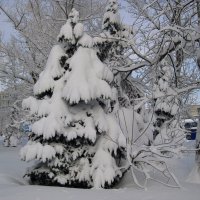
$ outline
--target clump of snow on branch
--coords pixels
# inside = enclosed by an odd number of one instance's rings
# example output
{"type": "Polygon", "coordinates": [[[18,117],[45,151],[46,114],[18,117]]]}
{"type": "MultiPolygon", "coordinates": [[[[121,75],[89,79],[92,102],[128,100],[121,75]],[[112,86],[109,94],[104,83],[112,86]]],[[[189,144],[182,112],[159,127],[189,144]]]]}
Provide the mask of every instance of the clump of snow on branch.
{"type": "Polygon", "coordinates": [[[109,0],[109,2],[106,8],[106,13],[104,15],[103,22],[104,20],[103,29],[109,28],[107,27],[111,24],[119,24],[120,22],[120,17],[118,11],[118,5],[117,0],[109,0]]]}
{"type": "Polygon", "coordinates": [[[41,72],[39,79],[35,85],[34,86],[34,94],[37,95],[42,93],[53,89],[54,87],[54,78],[60,77],[63,73],[64,72],[63,68],[61,68],[59,60],[59,58],[65,55],[65,53],[63,49],[58,45],[55,45],[52,49],[49,55],[45,69],[43,72],[41,72]]]}
{"type": "Polygon", "coordinates": [[[79,47],[79,48],[70,61],[70,67],[72,70],[68,76],[68,80],[64,88],[63,93],[63,97],[69,101],[71,103],[77,103],[81,100],[87,102],[92,99],[100,98],[101,97],[106,98],[110,98],[111,89],[106,81],[102,80],[103,79],[111,81],[112,79],[112,75],[108,68],[101,63],[97,57],[94,50],[81,47],[79,47]]]}

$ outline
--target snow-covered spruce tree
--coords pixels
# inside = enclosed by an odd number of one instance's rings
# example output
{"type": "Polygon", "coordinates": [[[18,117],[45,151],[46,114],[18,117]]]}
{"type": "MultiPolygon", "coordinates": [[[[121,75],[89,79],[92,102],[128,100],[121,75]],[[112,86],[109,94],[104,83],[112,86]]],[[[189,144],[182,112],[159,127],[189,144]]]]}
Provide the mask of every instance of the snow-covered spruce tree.
{"type": "Polygon", "coordinates": [[[154,113],[155,117],[154,122],[154,130],[153,134],[154,138],[154,142],[158,140],[163,140],[163,144],[165,139],[172,137],[171,133],[176,135],[173,130],[180,130],[180,123],[178,123],[177,119],[180,102],[177,97],[177,93],[176,92],[173,88],[173,82],[174,72],[172,67],[167,64],[167,62],[163,62],[159,67],[154,87],[153,95],[154,101],[154,113]]]}
{"type": "Polygon", "coordinates": [[[130,73],[124,73],[117,70],[118,67],[127,66],[132,62],[128,56],[126,55],[130,49],[130,44],[133,45],[133,32],[132,27],[126,25],[121,22],[120,15],[118,9],[118,0],[109,0],[103,19],[102,27],[103,31],[99,36],[95,38],[95,43],[98,49],[98,55],[101,61],[107,64],[112,71],[114,75],[114,83],[113,81],[114,86],[117,90],[118,94],[118,99],[120,106],[125,107],[129,107],[131,104],[133,99],[141,97],[144,94],[139,90],[130,73]]]}
{"type": "Polygon", "coordinates": [[[121,168],[119,168],[122,155],[122,150],[126,144],[125,138],[120,129],[112,113],[108,112],[110,108],[100,103],[107,99],[112,100],[114,96],[113,90],[110,85],[113,80],[113,75],[109,68],[101,62],[93,48],[93,40],[89,35],[84,32],[83,24],[79,23],[79,13],[73,8],[66,23],[62,28],[58,36],[58,40],[59,44],[53,47],[48,58],[46,66],[44,70],[40,75],[38,80],[34,86],[34,91],[35,97],[29,97],[23,101],[23,107],[30,110],[31,114],[36,116],[36,121],[32,126],[32,131],[28,144],[21,149],[21,158],[26,161],[37,160],[37,162],[33,169],[29,170],[27,173],[33,183],[48,185],[60,185],[74,187],[89,188],[93,187],[100,188],[109,188],[119,181],[122,176],[121,168]]]}

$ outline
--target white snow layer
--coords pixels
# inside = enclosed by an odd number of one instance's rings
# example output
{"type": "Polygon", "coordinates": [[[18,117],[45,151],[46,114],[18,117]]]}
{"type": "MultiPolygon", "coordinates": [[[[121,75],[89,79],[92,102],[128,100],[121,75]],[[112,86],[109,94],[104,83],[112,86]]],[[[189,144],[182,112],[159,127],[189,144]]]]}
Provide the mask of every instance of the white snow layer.
{"type": "Polygon", "coordinates": [[[107,21],[105,20],[109,19],[109,23],[113,23],[114,25],[114,23],[119,24],[120,22],[120,17],[118,13],[114,14],[113,12],[106,12],[104,15],[103,21],[107,21]]]}
{"type": "MultiPolygon", "coordinates": [[[[171,199],[182,200],[198,200],[200,195],[199,185],[195,184],[187,183],[183,181],[183,177],[187,176],[189,172],[194,164],[194,160],[192,160],[193,154],[184,154],[184,159],[178,159],[172,162],[173,166],[175,170],[175,175],[182,178],[181,181],[182,189],[171,188],[164,186],[152,181],[148,185],[147,190],[138,189],[133,182],[132,177],[130,173],[125,176],[123,180],[117,188],[110,190],[98,190],[94,189],[90,190],[69,188],[48,186],[42,186],[30,185],[22,178],[27,167],[29,167],[34,163],[26,163],[19,160],[18,154],[19,148],[12,148],[4,147],[0,145],[0,158],[1,162],[0,167],[0,200],[28,200],[44,199],[53,200],[57,199],[62,200],[66,200],[66,198],[73,200],[76,200],[80,199],[85,200],[92,200],[94,199],[99,200],[106,199],[125,200],[136,199],[145,200],[149,199],[156,200],[167,200],[171,199]]],[[[0,143],[3,141],[0,138],[0,143]]],[[[81,179],[84,179],[83,175],[81,179]]]]}
{"type": "Polygon", "coordinates": [[[92,99],[96,99],[101,97],[106,98],[111,98],[111,89],[109,85],[106,81],[110,81],[114,78],[112,73],[98,58],[95,51],[92,49],[85,48],[81,47],[79,47],[77,51],[71,59],[70,62],[70,68],[72,69],[70,73],[63,91],[63,97],[71,103],[77,103],[81,100],[85,101],[86,103],[92,99]]]}
{"type": "Polygon", "coordinates": [[[58,42],[60,38],[62,38],[66,40],[69,40],[73,45],[75,41],[73,33],[72,27],[69,21],[67,21],[61,28],[59,35],[57,37],[58,42]]]}
{"type": "Polygon", "coordinates": [[[74,8],[73,8],[70,13],[69,16],[69,20],[70,18],[71,22],[75,24],[78,23],[79,19],[79,12],[74,8]]]}
{"type": "Polygon", "coordinates": [[[106,182],[109,184],[110,184],[114,181],[113,177],[117,177],[115,176],[117,175],[121,176],[122,175],[120,170],[118,169],[117,169],[115,161],[111,156],[110,153],[107,152],[102,149],[99,149],[96,153],[94,158],[93,160],[92,167],[90,173],[94,182],[94,188],[99,188],[104,187],[106,182]]]}
{"type": "Polygon", "coordinates": [[[32,98],[31,96],[27,98],[22,101],[22,105],[23,109],[28,110],[29,110],[31,115],[37,114],[40,117],[48,115],[50,112],[50,101],[47,99],[42,100],[38,100],[33,97],[32,98]]]}
{"type": "Polygon", "coordinates": [[[151,140],[152,135],[152,131],[148,121],[147,122],[143,121],[143,120],[139,114],[135,111],[131,109],[122,108],[118,110],[116,114],[116,118],[123,134],[125,134],[126,138],[130,141],[134,142],[137,146],[142,146],[140,145],[148,144],[148,141],[151,140]],[[145,134],[142,134],[140,133],[144,131],[145,129],[145,134]],[[147,125],[149,128],[146,130],[147,125]]]}
{"type": "Polygon", "coordinates": [[[110,0],[107,6],[106,7],[106,11],[107,11],[104,15],[103,20],[104,24],[103,22],[103,30],[105,27],[106,29],[109,24],[120,24],[120,16],[118,12],[118,5],[117,1],[113,0],[110,0]]]}
{"type": "Polygon", "coordinates": [[[30,110],[30,114],[32,115],[38,112],[38,102],[35,98],[30,96],[30,97],[27,98],[22,101],[22,108],[26,110],[28,110],[26,109],[30,110]]]}
{"type": "Polygon", "coordinates": [[[54,157],[55,157],[56,152],[54,148],[52,146],[48,145],[42,145],[41,143],[37,142],[38,143],[33,142],[29,142],[27,145],[22,148],[20,152],[20,156],[22,160],[29,161],[35,159],[43,161],[41,162],[47,162],[45,161],[50,160],[54,157]]]}
{"type": "Polygon", "coordinates": [[[79,38],[83,35],[84,27],[82,23],[77,23],[74,28],[74,34],[76,38],[79,38]]]}
{"type": "Polygon", "coordinates": [[[53,115],[49,115],[48,117],[45,117],[39,120],[32,125],[32,130],[35,134],[39,135],[43,135],[44,140],[45,139],[48,139],[55,136],[56,132],[58,132],[58,134],[61,130],[61,125],[60,121],[56,119],[53,115]]]}
{"type": "Polygon", "coordinates": [[[34,94],[37,95],[49,90],[52,90],[54,87],[54,78],[62,76],[62,75],[64,72],[64,70],[60,65],[59,61],[61,57],[65,55],[65,53],[63,49],[58,45],[55,45],[52,49],[50,53],[48,58],[47,63],[44,70],[40,75],[38,80],[34,86],[34,94]]]}
{"type": "Polygon", "coordinates": [[[92,48],[93,46],[93,38],[86,33],[83,33],[82,37],[80,38],[77,44],[78,45],[82,45],[80,46],[85,47],[92,48]]]}
{"type": "Polygon", "coordinates": [[[78,38],[82,36],[83,34],[84,27],[83,26],[81,23],[78,23],[79,19],[79,12],[77,11],[73,8],[70,13],[67,21],[61,28],[59,35],[58,34],[57,39],[58,41],[64,39],[67,41],[72,42],[70,43],[75,44],[75,38],[78,38]],[[76,24],[73,31],[73,28],[72,24],[76,24]]]}
{"type": "Polygon", "coordinates": [[[91,117],[87,117],[85,112],[79,112],[77,115],[73,116],[73,120],[76,122],[82,121],[84,124],[84,126],[83,126],[78,123],[77,122],[75,127],[66,127],[63,131],[64,136],[65,136],[68,141],[72,140],[79,136],[79,137],[83,137],[88,139],[92,141],[93,142],[95,142],[96,138],[96,131],[93,120],[91,117]]]}
{"type": "Polygon", "coordinates": [[[104,150],[108,151],[117,155],[117,150],[119,146],[122,147],[126,147],[126,140],[125,136],[121,130],[113,114],[108,114],[104,116],[106,117],[105,118],[107,123],[108,131],[107,131],[105,136],[103,140],[101,141],[101,145],[104,150]]]}
{"type": "Polygon", "coordinates": [[[16,147],[18,145],[19,141],[19,139],[14,135],[13,134],[10,138],[10,146],[12,147],[16,147]]]}
{"type": "MultiPolygon", "coordinates": [[[[70,117],[71,119],[66,102],[62,99],[62,92],[64,81],[63,77],[62,79],[57,80],[54,85],[54,92],[52,96],[48,101],[48,105],[45,103],[41,103],[38,107],[38,114],[45,113],[49,116],[41,118],[32,125],[32,130],[35,134],[39,135],[43,135],[43,139],[48,139],[55,136],[56,133],[61,133],[63,125],[62,120],[67,114],[69,119],[70,117]]],[[[44,102],[47,100],[42,100],[40,101],[44,102]]]]}
{"type": "Polygon", "coordinates": [[[187,179],[188,182],[192,183],[196,183],[200,184],[200,169],[199,162],[197,165],[196,163],[189,175],[187,179]]]}

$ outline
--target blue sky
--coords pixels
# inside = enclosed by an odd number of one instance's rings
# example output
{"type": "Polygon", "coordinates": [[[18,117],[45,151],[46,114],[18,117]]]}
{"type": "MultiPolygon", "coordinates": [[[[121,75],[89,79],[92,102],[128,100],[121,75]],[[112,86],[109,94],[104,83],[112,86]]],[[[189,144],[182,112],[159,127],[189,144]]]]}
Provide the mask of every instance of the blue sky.
{"type": "Polygon", "coordinates": [[[4,40],[8,41],[10,38],[11,34],[14,34],[14,29],[10,23],[8,23],[8,21],[6,17],[1,13],[0,16],[0,30],[2,34],[4,40]]]}
{"type": "MultiPolygon", "coordinates": [[[[2,33],[3,37],[4,40],[8,41],[10,38],[11,34],[14,34],[15,33],[14,28],[9,22],[8,24],[8,20],[7,18],[1,10],[0,12],[0,32],[2,33]]],[[[14,4],[15,0],[0,0],[0,3],[4,5],[5,4],[11,6],[13,2],[14,4]]]]}

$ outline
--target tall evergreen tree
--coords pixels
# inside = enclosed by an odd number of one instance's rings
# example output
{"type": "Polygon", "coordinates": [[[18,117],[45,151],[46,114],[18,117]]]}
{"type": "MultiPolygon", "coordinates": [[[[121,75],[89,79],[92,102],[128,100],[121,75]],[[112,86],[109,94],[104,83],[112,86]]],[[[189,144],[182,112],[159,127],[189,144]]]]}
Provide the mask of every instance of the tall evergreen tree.
{"type": "Polygon", "coordinates": [[[36,120],[32,126],[32,132],[28,143],[21,151],[21,158],[26,161],[37,160],[37,162],[33,169],[27,173],[33,183],[48,185],[58,185],[87,188],[96,187],[108,188],[115,184],[122,177],[122,173],[119,167],[122,156],[122,150],[126,143],[125,138],[115,120],[114,115],[110,112],[109,104],[101,104],[102,101],[106,102],[115,98],[111,84],[113,80],[113,74],[106,65],[101,62],[93,48],[93,40],[84,30],[83,24],[79,23],[79,13],[73,8],[65,25],[63,25],[57,38],[59,43],[53,47],[48,58],[45,68],[40,75],[38,80],[34,86],[34,91],[35,97],[29,97],[23,101],[23,107],[29,110],[36,120]]]}
{"type": "Polygon", "coordinates": [[[154,101],[154,114],[155,118],[154,123],[154,132],[153,130],[154,138],[154,143],[164,144],[168,141],[172,141],[177,138],[181,143],[182,141],[178,136],[179,131],[180,133],[180,136],[184,137],[182,133],[182,132],[180,132],[180,124],[177,120],[177,116],[176,116],[179,110],[180,102],[177,97],[177,93],[174,89],[174,84],[173,86],[174,78],[174,74],[172,66],[168,65],[167,62],[162,62],[158,68],[157,72],[158,71],[154,87],[153,95],[154,101]]]}
{"type": "Polygon", "coordinates": [[[133,102],[131,101],[143,95],[141,91],[136,85],[132,76],[130,72],[129,73],[119,72],[118,68],[128,66],[132,63],[131,59],[127,56],[128,52],[133,44],[133,31],[131,26],[126,25],[121,22],[118,5],[118,0],[109,0],[103,19],[102,27],[103,31],[99,36],[95,38],[95,43],[98,48],[98,55],[102,62],[106,63],[110,68],[114,74],[114,86],[118,92],[118,98],[120,106],[125,107],[129,107],[133,102]]]}

